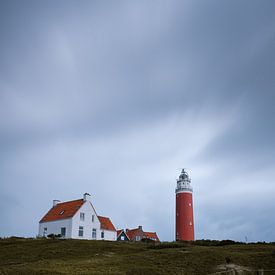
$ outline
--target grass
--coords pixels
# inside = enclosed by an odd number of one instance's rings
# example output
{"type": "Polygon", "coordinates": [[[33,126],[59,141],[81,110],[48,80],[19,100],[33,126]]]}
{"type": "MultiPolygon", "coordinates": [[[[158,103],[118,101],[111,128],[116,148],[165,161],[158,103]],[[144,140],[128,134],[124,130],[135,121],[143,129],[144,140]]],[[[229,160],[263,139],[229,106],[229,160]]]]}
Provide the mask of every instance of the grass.
{"type": "MultiPolygon", "coordinates": [[[[68,240],[33,239],[14,238],[0,239],[0,274],[179,274],[183,275],[188,274],[208,274],[217,272],[217,266],[224,265],[229,262],[238,265],[248,267],[254,270],[262,269],[275,269],[275,244],[221,244],[220,242],[202,241],[191,243],[162,243],[158,245],[142,243],[110,242],[104,241],[68,240]]],[[[264,273],[267,274],[275,274],[275,270],[274,273],[264,273]]]]}

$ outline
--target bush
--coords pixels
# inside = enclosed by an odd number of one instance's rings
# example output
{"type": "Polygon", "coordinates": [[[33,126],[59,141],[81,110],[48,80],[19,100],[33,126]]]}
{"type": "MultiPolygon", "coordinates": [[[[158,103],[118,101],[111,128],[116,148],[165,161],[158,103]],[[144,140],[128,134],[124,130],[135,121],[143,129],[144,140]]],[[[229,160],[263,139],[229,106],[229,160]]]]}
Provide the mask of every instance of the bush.
{"type": "Polygon", "coordinates": [[[237,242],[232,240],[220,240],[222,241],[216,240],[212,240],[206,239],[208,240],[201,239],[203,240],[198,240],[190,242],[194,245],[205,246],[223,246],[228,245],[245,244],[241,242],[237,242]]]}
{"type": "Polygon", "coordinates": [[[162,249],[173,248],[177,248],[186,247],[187,245],[187,243],[183,242],[163,242],[165,243],[160,243],[153,245],[148,246],[149,249],[162,249]]]}
{"type": "Polygon", "coordinates": [[[52,234],[54,233],[47,235],[48,238],[53,239],[58,239],[62,237],[62,235],[60,234],[52,234]]]}
{"type": "Polygon", "coordinates": [[[140,242],[149,243],[155,243],[155,240],[153,240],[149,238],[144,238],[140,240],[142,241],[140,242]]]}
{"type": "Polygon", "coordinates": [[[226,264],[229,264],[231,261],[230,257],[225,257],[225,260],[226,264]]]}
{"type": "Polygon", "coordinates": [[[241,242],[237,242],[232,240],[223,240],[219,242],[218,241],[217,246],[221,246],[230,245],[243,244],[241,242]]]}

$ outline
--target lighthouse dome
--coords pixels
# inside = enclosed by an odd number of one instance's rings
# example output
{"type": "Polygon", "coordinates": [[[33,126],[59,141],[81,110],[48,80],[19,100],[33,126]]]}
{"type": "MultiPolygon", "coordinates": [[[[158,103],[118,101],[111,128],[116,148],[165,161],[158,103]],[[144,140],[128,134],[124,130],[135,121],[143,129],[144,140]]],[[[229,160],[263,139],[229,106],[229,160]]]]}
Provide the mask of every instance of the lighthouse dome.
{"type": "Polygon", "coordinates": [[[182,171],[179,177],[181,179],[189,179],[188,173],[183,169],[182,170],[182,171]]]}
{"type": "Polygon", "coordinates": [[[178,192],[185,191],[192,192],[192,188],[190,184],[191,182],[191,180],[188,174],[185,170],[186,169],[182,169],[181,173],[178,180],[177,179],[177,184],[176,193],[178,192]]]}

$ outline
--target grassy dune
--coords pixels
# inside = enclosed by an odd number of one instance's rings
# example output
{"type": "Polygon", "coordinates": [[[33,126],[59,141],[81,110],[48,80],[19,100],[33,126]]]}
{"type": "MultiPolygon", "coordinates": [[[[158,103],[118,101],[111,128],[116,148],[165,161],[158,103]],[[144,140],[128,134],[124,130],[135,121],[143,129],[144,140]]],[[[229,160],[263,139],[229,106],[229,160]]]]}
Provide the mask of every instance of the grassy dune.
{"type": "MultiPolygon", "coordinates": [[[[219,271],[218,267],[223,268],[226,263],[256,270],[262,268],[268,270],[275,268],[275,244],[245,244],[223,245],[217,242],[197,242],[193,244],[183,243],[163,243],[158,245],[141,243],[126,243],[99,241],[71,240],[24,239],[16,238],[0,239],[0,274],[189,274],[209,274],[219,271]]],[[[264,274],[275,274],[275,269],[272,273],[271,271],[264,274]]],[[[244,274],[257,274],[249,272],[244,274]]]]}

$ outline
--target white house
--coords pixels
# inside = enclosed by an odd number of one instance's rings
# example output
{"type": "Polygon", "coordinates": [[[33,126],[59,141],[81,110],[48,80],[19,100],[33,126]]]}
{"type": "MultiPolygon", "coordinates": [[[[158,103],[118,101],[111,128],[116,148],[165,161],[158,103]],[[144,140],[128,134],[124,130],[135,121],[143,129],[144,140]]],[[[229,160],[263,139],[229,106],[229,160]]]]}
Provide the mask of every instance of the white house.
{"type": "Polygon", "coordinates": [[[115,241],[117,238],[117,233],[115,228],[110,219],[106,217],[98,216],[90,200],[90,196],[87,192],[83,195],[83,199],[74,200],[72,201],[62,202],[55,200],[53,202],[53,206],[47,213],[39,222],[39,236],[47,236],[50,234],[60,234],[64,238],[80,239],[97,240],[106,240],[115,241]]]}

